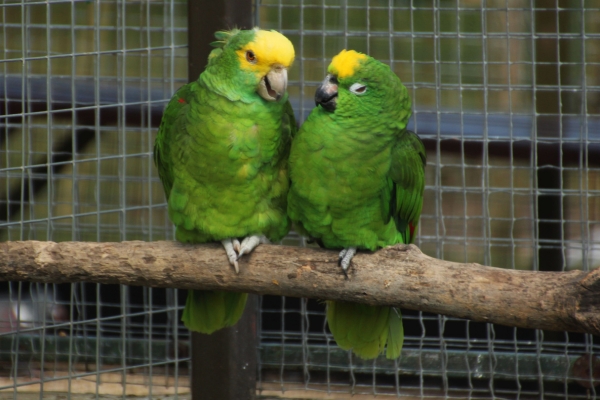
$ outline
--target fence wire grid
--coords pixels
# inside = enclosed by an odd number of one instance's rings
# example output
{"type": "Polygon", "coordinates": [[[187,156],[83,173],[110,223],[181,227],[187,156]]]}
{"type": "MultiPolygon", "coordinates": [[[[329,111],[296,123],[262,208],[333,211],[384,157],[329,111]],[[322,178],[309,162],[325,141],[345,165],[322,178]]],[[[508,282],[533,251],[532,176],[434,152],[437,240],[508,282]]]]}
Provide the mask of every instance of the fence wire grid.
{"type": "MultiPolygon", "coordinates": [[[[428,149],[425,201],[416,242],[425,253],[438,258],[525,270],[590,270],[600,263],[600,2],[559,0],[423,0],[401,1],[318,0],[254,1],[256,26],[281,31],[294,43],[297,58],[290,72],[289,95],[300,122],[312,110],[314,90],[322,80],[331,58],[343,48],[362,51],[390,65],[407,87],[414,105],[410,128],[419,134],[428,149]]],[[[152,158],[152,147],[163,109],[175,90],[187,81],[187,3],[183,1],[5,1],[1,2],[0,59],[0,240],[105,241],[174,239],[163,192],[152,158]]],[[[288,392],[296,390],[345,394],[431,398],[584,399],[600,397],[595,386],[600,382],[599,337],[581,334],[520,329],[404,310],[405,344],[400,360],[363,361],[337,348],[325,324],[324,308],[318,301],[265,295],[260,301],[258,390],[288,392]],[[584,376],[574,363],[596,369],[596,376],[584,376]]],[[[25,393],[90,393],[96,396],[166,396],[189,399],[189,334],[179,321],[186,291],[92,284],[49,285],[9,283],[0,285],[0,389],[14,398],[25,393]]],[[[306,245],[293,231],[282,243],[289,245],[306,245]]]]}

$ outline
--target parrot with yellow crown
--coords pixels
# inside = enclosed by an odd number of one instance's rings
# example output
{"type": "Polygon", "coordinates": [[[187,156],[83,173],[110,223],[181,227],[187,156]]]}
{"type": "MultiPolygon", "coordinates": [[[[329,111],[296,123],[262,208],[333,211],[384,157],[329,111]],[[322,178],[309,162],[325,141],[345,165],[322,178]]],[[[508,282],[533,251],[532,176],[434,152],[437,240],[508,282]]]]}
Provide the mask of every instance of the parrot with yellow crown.
{"type": "MultiPolygon", "coordinates": [[[[315,98],[317,104],[294,138],[290,154],[290,170],[291,184],[288,196],[288,213],[295,227],[300,233],[313,239],[323,247],[340,250],[339,263],[346,277],[353,257],[359,249],[374,251],[383,247],[400,243],[407,244],[413,241],[422,208],[426,157],[424,145],[416,134],[406,129],[411,112],[411,102],[406,88],[388,66],[364,54],[344,50],[332,59],[328,69],[328,75],[316,91],[315,98]]],[[[328,325],[338,345],[365,359],[375,358],[385,350],[387,359],[399,358],[404,338],[400,309],[342,302],[326,301],[328,325]]]]}
{"type": "MultiPolygon", "coordinates": [[[[280,240],[289,232],[290,222],[286,214],[286,204],[289,181],[287,161],[292,136],[297,128],[287,92],[287,72],[295,57],[293,44],[279,32],[256,29],[248,30],[218,31],[206,67],[197,80],[180,88],[168,103],[161,122],[154,147],[154,158],[167,200],[169,217],[176,227],[176,240],[187,243],[221,242],[230,264],[239,272],[239,259],[261,243],[280,240]]],[[[208,334],[236,323],[242,315],[248,294],[202,290],[190,290],[188,295],[182,319],[190,330],[208,334]]]]}

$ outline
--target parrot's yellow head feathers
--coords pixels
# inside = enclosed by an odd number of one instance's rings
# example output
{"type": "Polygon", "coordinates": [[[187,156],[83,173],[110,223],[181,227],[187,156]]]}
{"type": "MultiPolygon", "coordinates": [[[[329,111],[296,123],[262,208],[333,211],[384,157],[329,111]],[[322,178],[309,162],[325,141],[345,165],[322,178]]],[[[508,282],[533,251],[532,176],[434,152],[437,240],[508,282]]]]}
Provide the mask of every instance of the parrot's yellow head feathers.
{"type": "Polygon", "coordinates": [[[290,40],[278,32],[272,31],[260,30],[256,29],[253,40],[244,45],[241,49],[237,50],[237,54],[240,61],[241,68],[255,72],[259,76],[263,76],[269,72],[274,66],[280,66],[286,69],[290,67],[294,60],[295,56],[294,48],[290,40]]]}
{"type": "Polygon", "coordinates": [[[339,78],[342,79],[353,75],[355,70],[359,66],[360,62],[367,59],[367,55],[351,50],[348,51],[344,49],[337,55],[333,58],[331,63],[328,68],[328,72],[335,75],[339,78]]]}
{"type": "Polygon", "coordinates": [[[233,29],[229,31],[219,31],[215,33],[216,41],[211,43],[215,48],[210,54],[206,71],[201,74],[200,78],[208,87],[233,101],[240,100],[247,103],[257,101],[258,97],[268,102],[276,102],[282,104],[287,100],[288,69],[293,62],[295,54],[293,45],[285,36],[275,31],[268,31],[255,28],[250,30],[233,29]]]}

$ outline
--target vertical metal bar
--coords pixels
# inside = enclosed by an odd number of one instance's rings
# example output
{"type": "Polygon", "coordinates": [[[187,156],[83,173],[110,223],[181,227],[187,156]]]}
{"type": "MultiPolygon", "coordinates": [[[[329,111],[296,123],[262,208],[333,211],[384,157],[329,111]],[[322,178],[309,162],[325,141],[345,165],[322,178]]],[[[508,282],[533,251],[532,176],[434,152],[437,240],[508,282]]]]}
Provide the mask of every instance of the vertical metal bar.
{"type": "MultiPolygon", "coordinates": [[[[96,168],[96,172],[95,187],[96,193],[100,193],[101,187],[101,165],[102,147],[100,126],[101,114],[99,105],[100,104],[101,50],[101,32],[100,28],[101,24],[102,7],[99,0],[95,0],[93,7],[93,27],[94,45],[93,49],[94,55],[93,77],[94,91],[94,125],[96,168]]],[[[101,284],[95,284],[95,291],[95,306],[96,310],[95,333],[96,340],[95,347],[95,378],[97,382],[94,395],[96,400],[100,399],[100,386],[102,383],[102,351],[101,346],[102,328],[101,317],[102,309],[101,288],[101,284]]],[[[96,239],[99,243],[102,237],[100,228],[102,219],[101,215],[102,205],[99,197],[96,203],[96,239]]],[[[72,284],[71,293],[75,291],[75,284],[72,284]]],[[[84,299],[82,308],[85,310],[86,308],[84,299]]],[[[74,315],[72,309],[70,315],[74,315]]],[[[72,297],[71,308],[73,304],[73,299],[72,297]]]]}
{"type": "MultiPolygon", "coordinates": [[[[140,35],[140,46],[147,45],[146,60],[146,70],[141,69],[140,76],[146,75],[147,106],[145,110],[146,114],[146,137],[147,141],[142,151],[146,150],[151,151],[152,133],[151,121],[152,113],[151,100],[153,100],[151,95],[152,85],[152,52],[151,28],[151,4],[142,4],[142,9],[144,12],[143,22],[140,23],[141,28],[146,30],[145,35],[140,35]]],[[[153,332],[155,328],[153,325],[154,321],[153,316],[153,288],[144,289],[144,295],[147,295],[147,299],[144,303],[147,307],[147,315],[144,323],[148,338],[148,398],[153,399],[153,388],[154,384],[153,379],[154,372],[153,365],[154,361],[153,348],[153,332]]],[[[152,241],[153,214],[152,209],[152,171],[153,157],[147,157],[147,179],[146,183],[148,188],[148,220],[150,228],[148,240],[152,241]]],[[[142,116],[141,121],[143,127],[144,120],[142,116]]],[[[139,66],[142,67],[142,62],[139,66]]]]}
{"type": "MultiPolygon", "coordinates": [[[[192,400],[209,399],[234,400],[248,400],[256,398],[257,338],[256,323],[257,297],[250,295],[248,299],[245,313],[235,326],[223,329],[211,335],[191,333],[191,349],[192,365],[191,382],[192,400]]],[[[196,80],[204,68],[211,49],[210,44],[214,39],[214,31],[233,28],[250,29],[253,24],[252,0],[235,1],[231,0],[216,1],[201,0],[188,2],[188,80],[196,80]]]]}
{"type": "MultiPolygon", "coordinates": [[[[565,264],[563,249],[564,239],[563,233],[562,164],[562,140],[547,144],[543,141],[549,137],[560,138],[562,134],[560,71],[561,56],[559,32],[567,32],[565,21],[561,22],[558,2],[549,3],[546,11],[536,10],[534,35],[539,32],[555,32],[556,36],[536,39],[536,51],[534,61],[536,68],[534,88],[537,92],[541,86],[552,89],[536,93],[535,104],[537,131],[535,146],[537,154],[536,158],[537,184],[537,209],[538,269],[542,271],[562,271],[565,264]]],[[[565,388],[557,383],[544,381],[541,363],[538,359],[539,388],[540,398],[546,397],[546,393],[558,393],[565,388]]],[[[543,344],[548,341],[561,342],[565,340],[565,334],[538,330],[537,345],[538,358],[542,353],[543,344]]]]}
{"type": "MultiPolygon", "coordinates": [[[[515,269],[517,260],[517,245],[515,239],[515,230],[516,220],[515,205],[516,201],[515,194],[515,162],[513,140],[514,126],[513,117],[516,110],[513,110],[512,93],[513,88],[511,67],[514,61],[511,52],[512,35],[511,30],[515,30],[511,25],[511,14],[507,9],[505,12],[506,26],[505,24],[506,34],[506,64],[508,97],[507,102],[509,117],[509,166],[510,170],[509,183],[511,200],[510,201],[510,238],[511,242],[510,251],[510,260],[511,268],[515,269]]],[[[514,370],[515,372],[514,381],[517,398],[520,398],[523,389],[519,377],[521,373],[519,369],[519,364],[517,356],[519,349],[518,332],[517,328],[513,328],[514,345],[514,370]]],[[[519,21],[515,23],[519,26],[519,21]]]]}
{"type": "MultiPolygon", "coordinates": [[[[445,236],[446,230],[444,218],[443,201],[442,165],[440,148],[441,142],[442,119],[441,92],[442,82],[441,45],[440,36],[441,28],[440,21],[442,17],[441,10],[441,0],[435,0],[432,4],[433,26],[433,30],[432,34],[433,38],[435,82],[435,93],[437,116],[437,141],[438,150],[436,154],[436,187],[439,191],[436,197],[436,216],[439,217],[439,221],[436,225],[436,235],[437,243],[436,256],[443,259],[445,247],[442,238],[445,236]]],[[[441,376],[441,389],[446,397],[447,396],[449,387],[447,365],[447,344],[444,336],[446,316],[438,316],[439,338],[439,342],[442,365],[441,376]]]]}
{"type": "MultiPolygon", "coordinates": [[[[305,14],[304,16],[305,7],[304,0],[300,1],[299,18],[300,22],[299,29],[299,48],[297,52],[297,57],[300,77],[299,80],[299,87],[300,121],[303,121],[305,117],[304,112],[304,92],[305,86],[304,75],[305,77],[304,68],[304,24],[305,14]]],[[[310,323],[308,315],[307,304],[307,299],[300,299],[301,319],[302,354],[303,364],[303,378],[305,390],[307,389],[310,381],[309,359],[308,340],[308,335],[310,327],[310,323]]]]}
{"type": "MultiPolygon", "coordinates": [[[[538,270],[553,271],[561,271],[564,263],[561,246],[563,242],[561,189],[562,185],[561,157],[560,144],[545,145],[536,140],[537,162],[537,187],[538,249],[538,270]]],[[[559,69],[560,57],[558,36],[544,38],[537,38],[535,62],[537,71],[534,83],[535,87],[546,86],[554,89],[554,92],[545,91],[535,96],[535,108],[537,124],[538,139],[541,132],[545,137],[550,134],[558,137],[560,133],[560,117],[556,118],[560,112],[559,69]]],[[[559,27],[558,16],[558,8],[552,10],[555,18],[549,18],[548,12],[537,12],[535,24],[536,28],[534,32],[558,32],[559,27]]]]}
{"type": "Polygon", "coordinates": [[[238,323],[232,327],[223,329],[211,335],[192,333],[192,374],[191,378],[192,392],[192,400],[211,400],[215,399],[228,400],[248,400],[256,398],[256,347],[257,337],[256,324],[257,318],[256,313],[257,295],[249,295],[246,310],[238,323]]]}
{"type": "Polygon", "coordinates": [[[214,32],[221,30],[234,28],[247,29],[252,28],[253,22],[252,0],[242,0],[238,1],[230,0],[216,1],[202,0],[188,2],[188,76],[190,80],[195,80],[205,67],[208,56],[211,50],[210,43],[214,41],[214,32]]]}

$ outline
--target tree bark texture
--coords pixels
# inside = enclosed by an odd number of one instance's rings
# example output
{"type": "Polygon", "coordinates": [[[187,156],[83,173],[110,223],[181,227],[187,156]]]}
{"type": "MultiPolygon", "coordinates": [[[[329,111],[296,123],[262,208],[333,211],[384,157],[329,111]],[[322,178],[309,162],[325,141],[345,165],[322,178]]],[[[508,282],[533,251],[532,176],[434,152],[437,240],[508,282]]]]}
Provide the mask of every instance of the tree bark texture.
{"type": "Polygon", "coordinates": [[[27,281],[51,283],[78,282],[106,283],[187,289],[210,289],[333,300],[392,306],[518,327],[600,334],[600,267],[592,271],[542,272],[501,269],[472,263],[464,264],[436,259],[425,255],[415,245],[397,245],[372,253],[358,253],[354,258],[346,279],[337,263],[337,252],[319,249],[268,245],[261,245],[251,254],[241,259],[239,275],[229,265],[223,249],[219,244],[187,245],[169,241],[148,242],[134,241],[117,243],[21,241],[0,243],[0,281],[27,281]]]}

